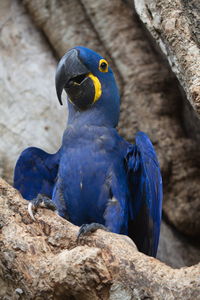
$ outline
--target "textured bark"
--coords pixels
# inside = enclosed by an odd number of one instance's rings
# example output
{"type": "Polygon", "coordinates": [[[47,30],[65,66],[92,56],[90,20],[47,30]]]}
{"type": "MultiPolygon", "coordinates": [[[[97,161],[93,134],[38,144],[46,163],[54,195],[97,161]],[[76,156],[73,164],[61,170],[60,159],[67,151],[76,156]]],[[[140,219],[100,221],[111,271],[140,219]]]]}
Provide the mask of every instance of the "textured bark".
{"type": "Polygon", "coordinates": [[[200,229],[200,219],[199,215],[200,207],[199,197],[200,193],[200,157],[198,149],[198,144],[194,139],[189,137],[182,121],[184,117],[185,103],[180,94],[177,83],[162,59],[154,50],[145,36],[140,24],[127,3],[119,0],[115,1],[94,1],[90,0],[80,1],[45,0],[35,1],[24,0],[25,5],[36,23],[42,30],[58,54],[62,55],[68,48],[81,44],[92,48],[111,58],[122,87],[121,121],[119,125],[120,133],[132,141],[136,130],[142,130],[148,133],[156,148],[162,168],[165,186],[165,192],[164,211],[170,221],[181,231],[190,235],[199,235],[200,229]]]}
{"type": "Polygon", "coordinates": [[[52,54],[51,50],[43,36],[36,29],[30,18],[25,12],[23,6],[16,1],[6,0],[0,1],[0,27],[1,31],[0,36],[0,137],[0,175],[11,182],[14,165],[21,151],[30,146],[38,146],[50,152],[56,151],[59,145],[66,121],[66,114],[64,108],[61,112],[57,103],[54,84],[54,77],[56,65],[56,61],[52,54]]]}
{"type": "Polygon", "coordinates": [[[187,20],[191,34],[191,36],[195,41],[198,46],[200,46],[200,25],[199,21],[200,11],[200,4],[198,0],[193,0],[189,1],[185,0],[181,0],[181,2],[183,9],[184,14],[187,19],[187,20]]]}
{"type": "Polygon", "coordinates": [[[1,242],[0,253],[0,275],[1,281],[0,295],[1,299],[82,299],[142,299],[146,298],[153,299],[200,299],[200,264],[191,267],[178,269],[173,269],[155,259],[139,253],[131,240],[127,237],[102,231],[98,231],[90,236],[82,238],[79,243],[75,242],[78,228],[57,215],[53,212],[45,209],[39,209],[36,214],[36,222],[33,222],[27,212],[27,201],[21,198],[17,191],[10,186],[4,181],[0,179],[0,238],[1,242]]]}
{"type": "Polygon", "coordinates": [[[158,0],[154,1],[148,0],[135,0],[135,7],[140,17],[159,45],[164,54],[167,58],[173,71],[176,75],[180,82],[180,83],[184,90],[188,99],[197,113],[200,114],[200,67],[199,69],[200,62],[199,33],[200,28],[199,24],[200,8],[199,1],[169,0],[158,0]]]}

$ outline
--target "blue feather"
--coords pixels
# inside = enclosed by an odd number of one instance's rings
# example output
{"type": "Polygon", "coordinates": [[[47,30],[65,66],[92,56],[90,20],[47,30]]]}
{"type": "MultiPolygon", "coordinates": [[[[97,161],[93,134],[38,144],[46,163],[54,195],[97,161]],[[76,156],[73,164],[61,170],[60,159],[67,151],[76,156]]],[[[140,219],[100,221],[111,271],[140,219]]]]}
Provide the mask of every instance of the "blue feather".
{"type": "Polygon", "coordinates": [[[52,193],[55,183],[58,170],[60,155],[59,151],[53,155],[47,153],[39,148],[31,147],[24,150],[21,154],[16,164],[14,175],[14,187],[20,191],[22,195],[25,199],[30,200],[36,197],[39,193],[44,194],[50,198],[52,197],[52,193]]]}
{"type": "Polygon", "coordinates": [[[139,250],[149,255],[156,256],[159,238],[162,207],[162,180],[159,165],[154,148],[150,140],[146,134],[142,132],[138,132],[136,136],[136,145],[132,147],[132,152],[129,147],[128,158],[128,166],[129,182],[131,194],[131,199],[129,207],[130,212],[129,233],[137,242],[139,250]]]}

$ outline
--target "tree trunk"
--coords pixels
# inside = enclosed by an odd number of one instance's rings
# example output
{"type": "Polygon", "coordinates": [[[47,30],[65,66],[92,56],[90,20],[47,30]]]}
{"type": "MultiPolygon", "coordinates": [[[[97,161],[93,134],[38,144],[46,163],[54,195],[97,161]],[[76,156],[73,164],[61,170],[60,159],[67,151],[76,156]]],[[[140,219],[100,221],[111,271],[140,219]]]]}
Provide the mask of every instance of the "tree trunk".
{"type": "MultiPolygon", "coordinates": [[[[80,45],[92,48],[106,57],[114,70],[121,93],[121,117],[119,127],[119,133],[129,140],[134,142],[134,136],[137,130],[145,131],[151,138],[158,154],[164,181],[164,219],[168,221],[163,223],[158,258],[174,267],[198,263],[200,256],[199,238],[200,228],[200,164],[199,143],[200,137],[199,106],[199,60],[198,7],[195,1],[159,1],[135,0],[136,11],[146,26],[147,31],[142,25],[133,7],[132,1],[110,0],[95,1],[91,0],[25,0],[21,1],[2,0],[0,6],[1,23],[0,50],[1,55],[0,96],[0,134],[0,172],[7,181],[11,182],[14,165],[20,152],[28,146],[37,146],[52,153],[58,149],[66,121],[65,109],[59,109],[54,86],[54,77],[57,58],[62,56],[69,48],[80,45]],[[155,39],[161,47],[156,46],[155,39]]],[[[36,216],[38,221],[33,224],[26,212],[27,202],[5,183],[1,180],[2,206],[0,220],[1,233],[0,298],[7,299],[140,299],[147,297],[154,299],[198,299],[200,293],[199,264],[189,268],[173,269],[154,259],[139,253],[128,238],[100,231],[82,241],[79,246],[76,242],[76,235],[78,228],[47,210],[39,210],[36,216]]]]}
{"type": "Polygon", "coordinates": [[[200,5],[198,0],[187,1],[183,0],[134,0],[136,10],[141,19],[158,44],[163,53],[167,59],[173,71],[177,77],[186,95],[187,99],[191,104],[196,112],[200,114],[200,49],[199,47],[200,43],[200,26],[199,22],[200,10],[200,5]]]}

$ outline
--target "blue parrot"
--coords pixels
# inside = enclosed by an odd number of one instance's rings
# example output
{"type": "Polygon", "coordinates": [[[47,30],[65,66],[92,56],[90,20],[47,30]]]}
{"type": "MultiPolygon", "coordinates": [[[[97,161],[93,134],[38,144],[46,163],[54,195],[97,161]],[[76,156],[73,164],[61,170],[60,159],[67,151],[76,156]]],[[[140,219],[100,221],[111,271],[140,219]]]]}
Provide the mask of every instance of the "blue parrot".
{"type": "Polygon", "coordinates": [[[14,187],[18,189],[24,198],[35,203],[40,202],[43,196],[52,201],[60,215],[76,225],[81,226],[79,234],[84,234],[99,228],[106,228],[111,232],[128,235],[135,243],[140,251],[151,256],[156,256],[160,232],[162,201],[162,180],[159,165],[153,145],[147,135],[141,131],[136,134],[134,145],[121,138],[116,129],[118,123],[120,110],[120,98],[118,88],[112,71],[107,61],[101,56],[90,49],[80,46],[73,48],[66,53],[59,62],[56,73],[56,88],[59,101],[62,105],[61,95],[64,88],[67,94],[69,115],[67,127],[64,133],[61,147],[56,154],[49,154],[40,149],[31,147],[24,150],[17,161],[14,174],[14,187]]]}

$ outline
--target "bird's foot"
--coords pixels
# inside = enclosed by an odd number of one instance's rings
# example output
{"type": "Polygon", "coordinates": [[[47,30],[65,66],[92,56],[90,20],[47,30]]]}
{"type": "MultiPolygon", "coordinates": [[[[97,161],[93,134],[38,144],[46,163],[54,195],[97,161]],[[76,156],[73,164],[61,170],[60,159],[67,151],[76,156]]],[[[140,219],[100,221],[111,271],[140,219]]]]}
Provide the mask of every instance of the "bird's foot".
{"type": "Polygon", "coordinates": [[[104,231],[109,231],[108,228],[101,224],[97,223],[92,223],[90,224],[84,224],[81,226],[77,235],[77,242],[78,242],[80,238],[86,235],[88,235],[94,232],[99,229],[106,230],[104,231]]]}
{"type": "Polygon", "coordinates": [[[29,201],[28,208],[28,212],[32,219],[35,221],[35,218],[33,214],[33,210],[36,211],[39,206],[49,209],[53,210],[54,212],[57,209],[55,204],[51,199],[44,195],[40,194],[38,194],[37,197],[29,201]]]}

